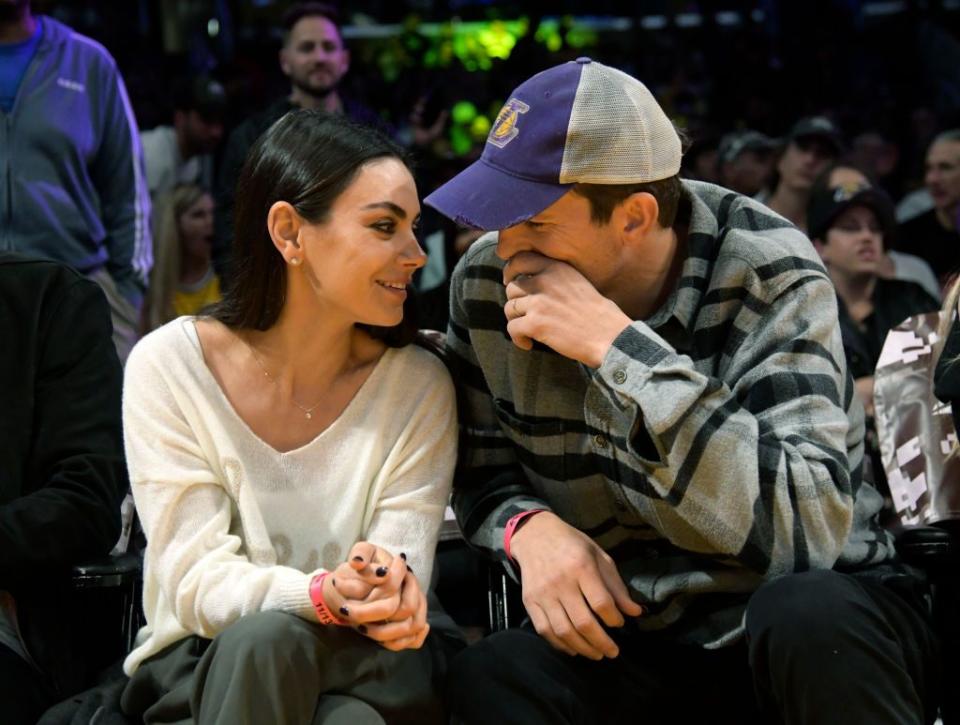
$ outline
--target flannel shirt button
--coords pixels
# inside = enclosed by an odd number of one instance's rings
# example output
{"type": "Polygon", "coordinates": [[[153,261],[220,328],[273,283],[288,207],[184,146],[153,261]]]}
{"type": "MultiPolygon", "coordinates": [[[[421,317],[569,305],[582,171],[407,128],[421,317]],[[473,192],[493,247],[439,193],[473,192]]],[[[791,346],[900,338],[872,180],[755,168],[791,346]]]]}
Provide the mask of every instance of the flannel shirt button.
{"type": "Polygon", "coordinates": [[[619,499],[615,499],[614,506],[619,512],[627,512],[627,507],[625,503],[619,499]]]}
{"type": "Polygon", "coordinates": [[[594,438],[595,445],[599,448],[606,448],[608,444],[607,439],[601,434],[597,434],[594,438]]]}
{"type": "Polygon", "coordinates": [[[625,371],[621,370],[616,370],[613,374],[613,379],[616,384],[621,384],[625,383],[627,379],[627,375],[625,371]]]}

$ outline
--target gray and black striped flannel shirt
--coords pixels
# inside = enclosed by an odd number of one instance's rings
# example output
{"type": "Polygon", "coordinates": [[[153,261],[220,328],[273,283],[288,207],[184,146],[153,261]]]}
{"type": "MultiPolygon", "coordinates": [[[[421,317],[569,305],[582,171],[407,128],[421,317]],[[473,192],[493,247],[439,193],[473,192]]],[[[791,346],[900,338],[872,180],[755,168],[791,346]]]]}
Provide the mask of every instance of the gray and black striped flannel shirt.
{"type": "Polygon", "coordinates": [[[502,560],[504,526],[515,513],[546,507],[592,538],[613,557],[634,598],[648,611],[634,623],[643,630],[670,627],[679,639],[714,648],[738,637],[746,599],[764,580],[787,573],[819,568],[859,569],[894,557],[891,537],[875,523],[882,498],[862,477],[864,417],[844,360],[834,287],[808,239],[789,222],[752,200],[707,183],[683,182],[691,201],[687,256],[677,286],[663,307],[646,321],[636,321],[619,335],[598,370],[591,369],[539,345],[530,353],[514,346],[505,332],[503,262],[495,256],[496,237],[490,234],[473,245],[453,273],[447,344],[458,385],[462,435],[453,504],[459,524],[470,544],[502,560]]]}

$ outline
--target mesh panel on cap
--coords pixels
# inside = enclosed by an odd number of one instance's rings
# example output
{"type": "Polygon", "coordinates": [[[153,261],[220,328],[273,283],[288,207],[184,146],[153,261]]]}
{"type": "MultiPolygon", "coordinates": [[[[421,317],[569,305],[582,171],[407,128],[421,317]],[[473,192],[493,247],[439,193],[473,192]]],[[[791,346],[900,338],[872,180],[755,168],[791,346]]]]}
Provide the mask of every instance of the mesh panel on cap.
{"type": "Polygon", "coordinates": [[[574,183],[619,184],[649,182],[673,176],[679,172],[682,154],[680,140],[672,124],[652,95],[642,83],[618,70],[593,62],[584,65],[572,109],[559,179],[560,183],[574,183]]]}

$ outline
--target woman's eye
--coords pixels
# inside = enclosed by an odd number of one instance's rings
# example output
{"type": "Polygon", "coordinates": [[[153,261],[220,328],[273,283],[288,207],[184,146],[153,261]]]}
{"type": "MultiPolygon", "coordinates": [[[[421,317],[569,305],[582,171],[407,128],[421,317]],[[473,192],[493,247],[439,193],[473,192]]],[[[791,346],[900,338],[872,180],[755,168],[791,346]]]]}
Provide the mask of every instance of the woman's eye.
{"type": "Polygon", "coordinates": [[[385,221],[381,222],[378,222],[372,225],[375,229],[381,232],[386,233],[393,233],[395,229],[395,223],[391,221],[385,221]]]}

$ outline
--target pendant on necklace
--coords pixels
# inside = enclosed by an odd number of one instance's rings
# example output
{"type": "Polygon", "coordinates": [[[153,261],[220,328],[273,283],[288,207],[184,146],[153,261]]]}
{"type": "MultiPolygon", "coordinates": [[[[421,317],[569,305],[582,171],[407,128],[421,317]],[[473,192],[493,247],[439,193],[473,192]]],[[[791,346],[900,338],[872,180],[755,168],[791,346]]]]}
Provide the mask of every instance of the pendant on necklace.
{"type": "Polygon", "coordinates": [[[306,412],[305,415],[307,419],[312,419],[312,415],[310,412],[306,412]]]}

